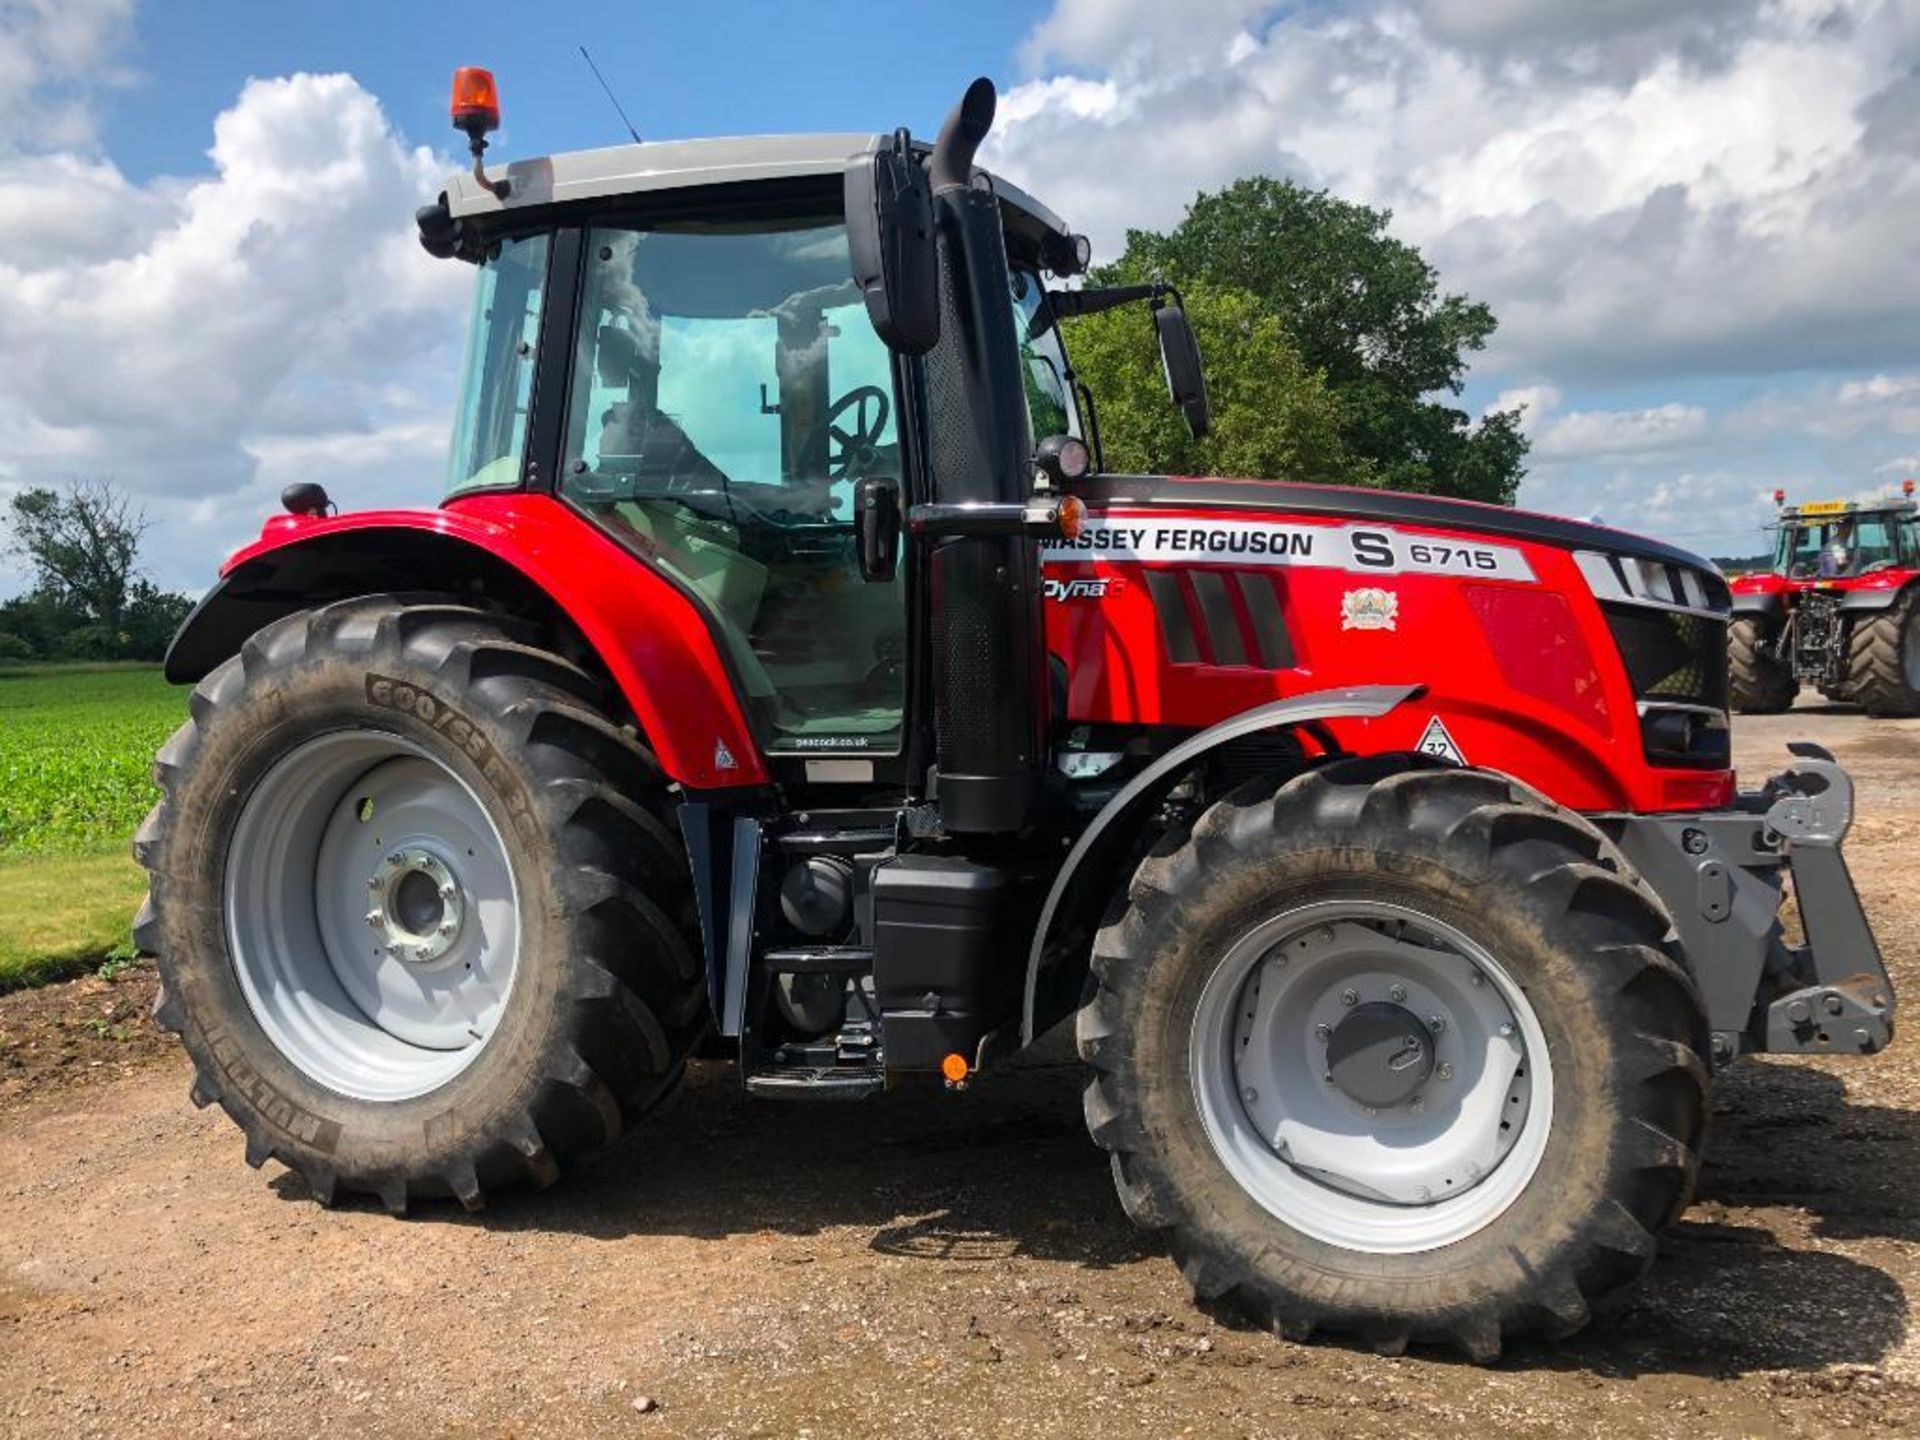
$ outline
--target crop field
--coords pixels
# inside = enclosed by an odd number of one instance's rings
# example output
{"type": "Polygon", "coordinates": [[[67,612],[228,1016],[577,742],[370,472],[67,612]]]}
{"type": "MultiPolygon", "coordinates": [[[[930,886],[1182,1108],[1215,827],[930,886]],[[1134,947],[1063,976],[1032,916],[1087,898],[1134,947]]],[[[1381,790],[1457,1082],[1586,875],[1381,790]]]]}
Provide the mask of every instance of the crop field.
{"type": "Polygon", "coordinates": [[[80,668],[51,667],[0,673],[0,859],[12,860],[31,855],[71,854],[127,840],[157,796],[148,774],[154,752],[185,716],[185,691],[167,684],[156,667],[80,668]]]}
{"type": "Polygon", "coordinates": [[[0,672],[0,990],[68,974],[127,950],[130,920],[144,886],[128,850],[130,837],[156,796],[149,774],[153,754],[185,714],[185,691],[166,684],[156,667],[44,667],[0,672]]]}

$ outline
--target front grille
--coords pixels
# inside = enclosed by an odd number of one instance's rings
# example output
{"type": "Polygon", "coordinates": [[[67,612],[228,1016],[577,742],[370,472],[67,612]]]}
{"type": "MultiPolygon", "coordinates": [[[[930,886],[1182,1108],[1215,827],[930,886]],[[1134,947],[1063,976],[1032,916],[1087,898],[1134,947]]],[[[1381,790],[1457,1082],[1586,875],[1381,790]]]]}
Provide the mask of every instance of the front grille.
{"type": "Polygon", "coordinates": [[[1725,620],[1687,611],[1608,603],[1603,609],[1638,699],[1676,702],[1724,710],[1728,702],[1728,669],[1725,620]]]}

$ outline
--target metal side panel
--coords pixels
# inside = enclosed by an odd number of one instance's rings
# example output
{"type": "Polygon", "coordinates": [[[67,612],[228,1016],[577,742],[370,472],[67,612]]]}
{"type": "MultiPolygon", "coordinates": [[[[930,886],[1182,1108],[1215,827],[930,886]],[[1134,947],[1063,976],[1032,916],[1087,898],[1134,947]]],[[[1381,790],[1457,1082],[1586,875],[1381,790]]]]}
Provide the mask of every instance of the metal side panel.
{"type": "Polygon", "coordinates": [[[755,904],[762,843],[762,824],[757,820],[740,816],[733,823],[731,877],[723,991],[719,1022],[722,1035],[735,1038],[742,1033],[750,960],[754,938],[755,904]]]}

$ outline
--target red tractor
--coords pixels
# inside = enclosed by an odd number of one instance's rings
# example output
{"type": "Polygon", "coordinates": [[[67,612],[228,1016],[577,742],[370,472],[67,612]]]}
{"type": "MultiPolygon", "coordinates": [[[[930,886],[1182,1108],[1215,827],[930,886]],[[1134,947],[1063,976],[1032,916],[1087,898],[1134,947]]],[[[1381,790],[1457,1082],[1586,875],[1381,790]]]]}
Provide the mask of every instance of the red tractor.
{"type": "Polygon", "coordinates": [[[1857,702],[1871,716],[1920,715],[1920,584],[1920,506],[1914,501],[1914,480],[1907,479],[1898,498],[1864,502],[1830,501],[1787,506],[1784,492],[1774,492],[1780,507],[1773,566],[1770,572],[1739,577],[1731,584],[1733,611],[1730,636],[1732,706],[1743,713],[1777,713],[1789,709],[1803,684],[1813,684],[1828,700],[1857,702]]]}
{"type": "Polygon", "coordinates": [[[1314,484],[1103,474],[1093,403],[1069,366],[1071,316],[1126,303],[1149,307],[1174,402],[1199,432],[1208,404],[1191,328],[1168,287],[1060,288],[1087,266],[1087,243],[1032,197],[975,166],[995,92],[976,81],[930,147],[904,132],[639,144],[481,169],[492,85],[464,75],[476,167],[418,215],[424,245],[478,278],[445,504],[335,515],[320,484],[300,484],[184,624],[167,661],[192,710],[155,765],[164,796],[135,841],[152,886],[137,932],[165,981],[157,1012],[194,1059],[194,1098],[232,1116],[252,1164],[280,1160],[324,1203],[358,1191],[394,1210],[553,1179],[645,1118],[701,1053],[730,1056],[752,1096],[843,1102],[922,1082],[961,1092],[1002,1057],[1071,1020],[1086,1067],[1085,1115],[1130,1218],[1166,1242],[1195,1292],[1298,1338],[1322,1329],[1494,1355],[1507,1334],[1577,1330],[1594,1302],[1638,1276],[1694,1189],[1711,1073],[1750,1052],[1871,1054],[1891,1039],[1895,1000],[1839,849],[1853,809],[1846,774],[1811,744],[1760,789],[1738,793],[1728,754],[1726,585],[1708,562],[1653,539],[1493,506],[1314,484]],[[1777,916],[1791,872],[1806,941],[1789,943],[1777,916]]]}

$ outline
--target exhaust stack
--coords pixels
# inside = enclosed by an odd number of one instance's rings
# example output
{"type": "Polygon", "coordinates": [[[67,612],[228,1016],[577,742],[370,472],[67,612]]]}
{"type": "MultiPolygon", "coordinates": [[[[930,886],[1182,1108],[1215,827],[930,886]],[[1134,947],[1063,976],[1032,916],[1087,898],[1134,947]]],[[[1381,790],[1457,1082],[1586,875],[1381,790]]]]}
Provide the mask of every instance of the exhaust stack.
{"type": "MultiPolygon", "coordinates": [[[[1038,544],[1027,537],[956,536],[935,543],[930,555],[932,657],[939,804],[945,828],[958,832],[1015,832],[1025,827],[1044,765],[1048,699],[1038,544]]],[[[973,185],[973,158],[991,126],[995,107],[994,85],[984,77],[974,82],[942,126],[930,160],[939,256],[941,339],[926,357],[934,394],[954,401],[933,406],[929,434],[935,498],[939,503],[1024,503],[1030,491],[1028,421],[999,205],[992,193],[973,185]]]]}

